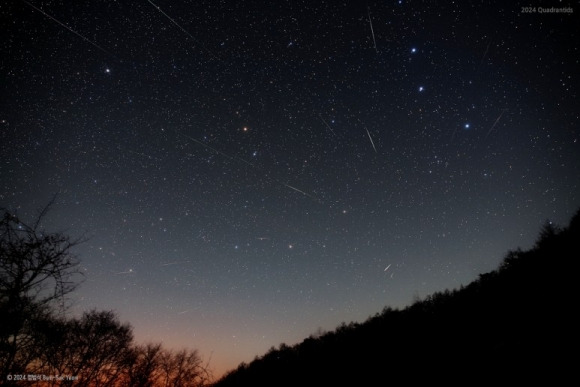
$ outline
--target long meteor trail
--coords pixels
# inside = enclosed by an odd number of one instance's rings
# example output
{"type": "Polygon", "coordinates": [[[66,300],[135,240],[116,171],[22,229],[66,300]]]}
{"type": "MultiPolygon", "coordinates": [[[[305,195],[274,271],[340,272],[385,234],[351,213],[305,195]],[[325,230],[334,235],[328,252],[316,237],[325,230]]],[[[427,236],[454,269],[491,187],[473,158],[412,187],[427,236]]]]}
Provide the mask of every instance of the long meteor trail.
{"type": "Polygon", "coordinates": [[[282,184],[288,188],[289,188],[297,192],[302,194],[315,200],[319,200],[318,199],[297,188],[285,183],[280,183],[282,184]]]}
{"type": "Polygon", "coordinates": [[[485,137],[487,140],[487,138],[495,127],[505,112],[507,110],[503,110],[496,120],[495,121],[491,127],[488,131],[485,137]]]}
{"type": "Polygon", "coordinates": [[[368,17],[369,22],[372,36],[375,51],[378,55],[378,51],[376,43],[374,31],[372,21],[370,14],[370,9],[371,8],[367,7],[368,17]]]}
{"type": "Polygon", "coordinates": [[[46,16],[66,29],[79,37],[92,45],[101,51],[111,56],[117,58],[113,54],[86,37],[79,33],[74,30],[62,22],[47,13],[41,9],[37,7],[25,0],[20,0],[32,8],[46,16]]]}
{"type": "Polygon", "coordinates": [[[366,127],[365,128],[366,131],[372,146],[376,154],[377,153],[378,153],[373,140],[370,134],[370,133],[366,127]]]}
{"type": "Polygon", "coordinates": [[[319,113],[319,117],[325,125],[332,133],[335,137],[336,135],[336,134],[332,128],[330,126],[323,118],[319,113]]]}
{"type": "Polygon", "coordinates": [[[158,6],[155,4],[150,0],[147,1],[177,27],[188,36],[196,43],[200,46],[213,57],[216,59],[218,59],[216,55],[210,50],[208,49],[198,40],[186,30],[172,18],[167,14],[158,6]]]}

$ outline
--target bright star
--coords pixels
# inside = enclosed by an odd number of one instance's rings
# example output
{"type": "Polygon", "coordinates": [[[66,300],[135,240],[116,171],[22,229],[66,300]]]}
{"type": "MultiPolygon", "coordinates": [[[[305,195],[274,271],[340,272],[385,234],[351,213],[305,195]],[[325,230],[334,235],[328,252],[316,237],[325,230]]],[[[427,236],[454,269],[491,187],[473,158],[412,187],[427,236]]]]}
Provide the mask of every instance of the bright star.
{"type": "Polygon", "coordinates": [[[424,87],[423,86],[419,86],[418,90],[419,92],[423,92],[424,91],[424,87]]]}
{"type": "Polygon", "coordinates": [[[411,53],[416,53],[417,49],[414,47],[412,48],[411,49],[411,53]]]}

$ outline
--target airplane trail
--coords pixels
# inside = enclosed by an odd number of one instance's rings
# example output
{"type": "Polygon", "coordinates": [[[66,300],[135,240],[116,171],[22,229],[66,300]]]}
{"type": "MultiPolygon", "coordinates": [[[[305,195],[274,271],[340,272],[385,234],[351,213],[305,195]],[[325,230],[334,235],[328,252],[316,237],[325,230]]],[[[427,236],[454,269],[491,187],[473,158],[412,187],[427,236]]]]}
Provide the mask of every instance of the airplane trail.
{"type": "Polygon", "coordinates": [[[326,126],[332,133],[335,137],[336,135],[336,133],[334,131],[329,125],[323,118],[320,114],[319,115],[318,113],[319,117],[326,126]]]}
{"type": "Polygon", "coordinates": [[[155,4],[150,0],[148,0],[148,2],[170,21],[187,35],[196,43],[202,47],[206,52],[216,59],[218,59],[216,55],[210,50],[205,47],[200,41],[195,38],[172,18],[167,14],[158,6],[155,4]]]}
{"type": "Polygon", "coordinates": [[[378,55],[378,51],[376,43],[374,31],[372,21],[370,14],[370,9],[371,8],[367,7],[368,17],[371,31],[374,47],[375,50],[378,55]]]}
{"type": "Polygon", "coordinates": [[[115,55],[100,46],[86,37],[72,29],[62,22],[47,13],[41,9],[37,7],[25,0],[20,0],[32,8],[36,10],[52,20],[84,40],[103,52],[117,59],[115,55]]]}
{"type": "Polygon", "coordinates": [[[487,140],[487,138],[495,127],[505,112],[507,110],[503,110],[496,120],[495,121],[487,133],[485,137],[487,140]]]}
{"type": "Polygon", "coordinates": [[[370,140],[372,146],[376,154],[377,153],[378,153],[373,140],[370,134],[370,133],[366,127],[365,128],[365,129],[367,133],[370,140]]]}

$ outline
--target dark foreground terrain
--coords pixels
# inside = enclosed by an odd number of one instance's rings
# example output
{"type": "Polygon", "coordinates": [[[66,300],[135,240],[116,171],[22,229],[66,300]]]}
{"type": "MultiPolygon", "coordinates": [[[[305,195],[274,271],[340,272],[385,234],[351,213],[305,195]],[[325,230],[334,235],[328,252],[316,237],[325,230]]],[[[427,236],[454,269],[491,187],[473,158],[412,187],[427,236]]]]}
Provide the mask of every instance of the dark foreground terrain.
{"type": "Polygon", "coordinates": [[[292,347],[283,344],[248,364],[243,364],[217,382],[216,386],[306,386],[415,385],[425,383],[442,382],[454,385],[502,384],[508,382],[522,385],[532,382],[548,385],[561,385],[562,380],[578,380],[575,370],[577,319],[572,317],[578,305],[576,294],[578,279],[576,262],[580,257],[580,212],[577,212],[567,228],[561,230],[546,223],[533,249],[526,251],[517,250],[509,252],[497,270],[484,274],[468,285],[457,290],[436,293],[402,310],[386,309],[363,323],[343,324],[334,331],[317,337],[312,336],[292,347]]]}

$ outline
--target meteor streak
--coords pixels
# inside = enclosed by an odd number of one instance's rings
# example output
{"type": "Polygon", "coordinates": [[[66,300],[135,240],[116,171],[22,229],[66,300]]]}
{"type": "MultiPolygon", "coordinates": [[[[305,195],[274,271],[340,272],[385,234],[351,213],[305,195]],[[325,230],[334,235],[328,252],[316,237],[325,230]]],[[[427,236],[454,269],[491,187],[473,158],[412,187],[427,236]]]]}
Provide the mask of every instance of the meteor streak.
{"type": "Polygon", "coordinates": [[[115,275],[119,275],[132,274],[134,273],[133,269],[128,269],[130,270],[115,273],[115,275]]]}
{"type": "Polygon", "coordinates": [[[141,152],[137,152],[130,150],[127,151],[130,153],[131,153],[150,159],[152,159],[160,161],[162,160],[158,158],[141,152]]]}
{"type": "Polygon", "coordinates": [[[336,135],[336,133],[334,131],[329,125],[322,117],[319,113],[319,117],[326,126],[332,133],[335,137],[336,135]]]}
{"type": "Polygon", "coordinates": [[[481,60],[480,65],[483,64],[484,61],[487,54],[492,41],[492,40],[491,38],[487,45],[486,49],[483,55],[481,60]]]}
{"type": "Polygon", "coordinates": [[[310,195],[299,189],[287,184],[283,183],[281,183],[285,186],[293,190],[311,198],[316,200],[316,198],[310,195]]]}
{"type": "Polygon", "coordinates": [[[152,2],[153,1],[148,0],[149,3],[176,26],[188,36],[196,43],[199,45],[207,52],[213,57],[216,59],[218,59],[216,55],[210,50],[205,47],[202,43],[195,38],[172,18],[167,14],[158,6],[152,2]]]}
{"type": "Polygon", "coordinates": [[[32,8],[36,10],[52,20],[84,40],[103,52],[111,56],[116,58],[116,56],[111,53],[94,42],[86,37],[75,31],[62,22],[58,20],[41,9],[37,7],[25,0],[20,0],[32,8]]]}
{"type": "Polygon", "coordinates": [[[490,134],[501,118],[505,112],[507,110],[503,110],[499,116],[497,118],[487,133],[485,138],[487,139],[487,138],[490,134]]]}
{"type": "Polygon", "coordinates": [[[366,127],[365,128],[365,129],[367,133],[372,146],[376,154],[377,153],[378,153],[373,140],[370,134],[370,133],[366,127]]]}
{"type": "Polygon", "coordinates": [[[166,263],[159,265],[164,267],[167,266],[176,265],[180,263],[181,262],[168,262],[170,263],[166,263]]]}
{"type": "Polygon", "coordinates": [[[367,7],[368,17],[369,22],[372,36],[375,51],[378,55],[378,51],[376,43],[374,31],[372,21],[370,14],[370,9],[371,8],[367,7]]]}

